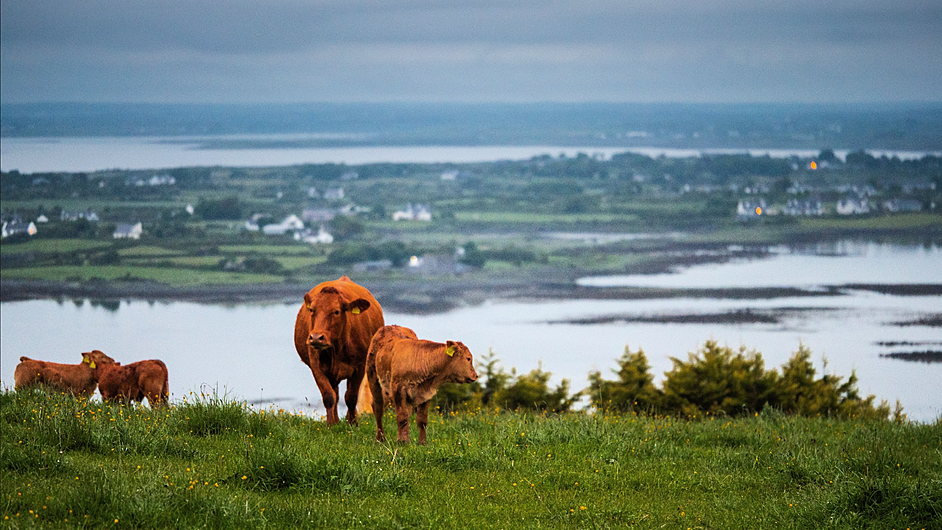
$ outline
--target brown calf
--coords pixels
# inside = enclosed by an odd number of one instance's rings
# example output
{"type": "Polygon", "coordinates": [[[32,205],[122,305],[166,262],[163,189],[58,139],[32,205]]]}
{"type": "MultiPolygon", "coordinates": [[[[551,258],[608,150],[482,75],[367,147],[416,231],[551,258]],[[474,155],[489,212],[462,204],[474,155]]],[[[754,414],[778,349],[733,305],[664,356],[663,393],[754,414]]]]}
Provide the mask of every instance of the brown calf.
{"type": "Polygon", "coordinates": [[[128,403],[132,401],[142,402],[145,396],[152,408],[167,405],[169,393],[168,376],[168,371],[164,363],[159,360],[145,360],[123,365],[107,366],[99,377],[99,391],[104,400],[128,403]]]}
{"type": "Polygon", "coordinates": [[[373,398],[373,411],[377,426],[376,440],[383,443],[386,439],[382,424],[385,403],[391,401],[395,406],[398,431],[397,440],[402,443],[410,442],[409,419],[414,408],[419,432],[418,444],[425,445],[429,403],[442,383],[470,383],[476,381],[478,376],[474,368],[472,354],[463,343],[452,341],[441,343],[418,339],[411,329],[399,326],[385,326],[377,331],[372,340],[366,361],[367,375],[373,398]]]}
{"type": "Polygon", "coordinates": [[[15,388],[19,389],[31,386],[45,386],[61,391],[88,398],[94,393],[103,369],[115,365],[115,361],[99,350],[82,353],[82,362],[74,365],[35,360],[24,356],[20,357],[20,363],[16,366],[14,374],[15,388]]]}

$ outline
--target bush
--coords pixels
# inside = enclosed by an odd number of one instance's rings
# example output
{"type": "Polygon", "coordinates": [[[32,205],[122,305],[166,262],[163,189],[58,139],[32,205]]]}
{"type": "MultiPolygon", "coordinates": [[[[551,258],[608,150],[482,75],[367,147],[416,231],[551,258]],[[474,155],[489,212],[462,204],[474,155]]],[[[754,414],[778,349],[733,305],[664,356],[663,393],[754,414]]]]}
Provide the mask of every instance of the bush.
{"type": "Polygon", "coordinates": [[[701,351],[695,354],[690,354],[687,363],[672,357],[674,368],[666,373],[663,385],[665,403],[670,410],[689,415],[704,413],[735,415],[739,413],[757,411],[770,401],[774,385],[778,377],[776,372],[766,372],[761,354],[757,352],[746,354],[744,346],[735,355],[729,347],[719,347],[715,341],[707,341],[701,351]]]}
{"type": "Polygon", "coordinates": [[[567,412],[578,399],[580,394],[569,397],[568,380],[564,379],[560,385],[550,392],[548,384],[551,373],[543,371],[540,367],[525,375],[517,376],[514,370],[511,375],[513,382],[508,386],[496,392],[493,401],[501,408],[512,410],[538,410],[558,412],[567,412]]]}
{"type": "MultiPolygon", "coordinates": [[[[782,368],[781,376],[776,369],[766,370],[760,352],[746,352],[745,347],[734,353],[729,347],[721,347],[714,341],[707,341],[700,351],[690,354],[686,362],[672,357],[674,367],[666,373],[662,391],[654,386],[646,358],[641,350],[632,354],[628,348],[618,362],[617,381],[605,381],[599,372],[589,373],[591,405],[598,410],[632,411],[637,408],[657,411],[664,414],[680,414],[690,416],[709,414],[739,415],[752,414],[769,409],[802,416],[836,416],[848,418],[887,419],[892,411],[885,401],[874,406],[875,397],[860,398],[856,386],[857,379],[854,373],[845,381],[837,375],[825,375],[818,379],[810,361],[811,351],[802,345],[782,368]]],[[[903,418],[901,409],[898,405],[893,418],[903,418]]]]}
{"type": "Polygon", "coordinates": [[[623,356],[617,362],[620,368],[615,372],[618,377],[618,381],[606,381],[602,379],[601,373],[597,371],[589,374],[590,385],[589,389],[590,401],[593,407],[599,410],[612,410],[622,412],[628,412],[638,410],[651,410],[659,407],[663,400],[663,394],[653,385],[653,377],[649,372],[650,366],[644,353],[641,349],[634,353],[626,346],[623,356]]]}

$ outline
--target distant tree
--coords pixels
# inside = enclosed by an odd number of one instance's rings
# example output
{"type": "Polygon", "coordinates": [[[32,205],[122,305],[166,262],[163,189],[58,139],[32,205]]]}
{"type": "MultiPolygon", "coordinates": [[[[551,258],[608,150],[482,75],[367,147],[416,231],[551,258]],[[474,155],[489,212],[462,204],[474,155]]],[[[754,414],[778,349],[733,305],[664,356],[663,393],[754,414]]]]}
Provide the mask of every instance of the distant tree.
{"type": "Polygon", "coordinates": [[[833,164],[840,162],[832,149],[827,148],[821,150],[818,155],[817,160],[827,162],[833,164]]]}
{"type": "Polygon", "coordinates": [[[510,384],[495,393],[493,400],[499,407],[510,410],[538,410],[558,412],[567,412],[582,394],[569,395],[569,381],[564,379],[554,390],[550,390],[548,384],[551,374],[538,368],[525,375],[515,376],[516,372],[512,371],[510,384]]]}
{"type": "Polygon", "coordinates": [[[632,353],[626,345],[623,356],[618,360],[617,381],[608,381],[603,379],[600,372],[596,371],[589,374],[590,387],[588,391],[591,403],[597,410],[613,410],[622,412],[651,410],[660,406],[662,399],[662,393],[654,386],[653,377],[649,372],[650,366],[642,349],[632,353]]]}
{"type": "Polygon", "coordinates": [[[336,238],[341,240],[353,238],[363,233],[365,229],[363,223],[353,216],[343,215],[336,215],[328,224],[329,228],[331,232],[336,238]]]}
{"type": "Polygon", "coordinates": [[[194,209],[194,213],[204,219],[209,220],[234,220],[243,218],[243,206],[237,197],[234,196],[221,199],[200,199],[194,209]]]}

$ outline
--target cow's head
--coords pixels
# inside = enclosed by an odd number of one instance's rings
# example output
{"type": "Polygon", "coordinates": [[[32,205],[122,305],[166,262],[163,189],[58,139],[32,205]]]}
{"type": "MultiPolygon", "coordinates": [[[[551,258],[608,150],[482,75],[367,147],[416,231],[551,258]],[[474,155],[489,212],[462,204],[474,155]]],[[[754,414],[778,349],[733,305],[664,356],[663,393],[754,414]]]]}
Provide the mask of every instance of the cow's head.
{"type": "Polygon", "coordinates": [[[355,318],[370,307],[370,302],[361,298],[347,303],[339,290],[332,286],[327,286],[312,295],[309,291],[304,298],[305,306],[311,314],[310,331],[307,341],[308,345],[319,350],[335,348],[345,333],[348,317],[355,318]]]}
{"type": "Polygon", "coordinates": [[[83,363],[88,365],[91,369],[96,369],[103,366],[118,365],[113,359],[99,350],[92,350],[94,351],[82,353],[83,363]]]}
{"type": "Polygon", "coordinates": [[[472,354],[466,346],[461,342],[448,340],[446,343],[445,353],[450,357],[448,381],[456,383],[470,383],[474,382],[478,379],[478,375],[474,367],[472,354]]]}

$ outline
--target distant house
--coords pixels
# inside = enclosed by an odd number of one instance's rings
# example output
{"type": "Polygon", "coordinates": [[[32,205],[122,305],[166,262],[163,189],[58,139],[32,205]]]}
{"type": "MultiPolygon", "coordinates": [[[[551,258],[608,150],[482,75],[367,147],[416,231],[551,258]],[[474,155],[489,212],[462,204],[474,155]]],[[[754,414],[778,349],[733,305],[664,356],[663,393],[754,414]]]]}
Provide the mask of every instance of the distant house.
{"type": "Polygon", "coordinates": [[[344,199],[344,192],[343,188],[329,188],[324,191],[323,198],[326,200],[340,200],[344,199]]]}
{"type": "Polygon", "coordinates": [[[140,239],[142,232],[142,224],[140,221],[134,224],[128,223],[119,223],[113,233],[113,239],[140,239]]]}
{"type": "Polygon", "coordinates": [[[737,219],[742,220],[746,220],[757,219],[767,208],[766,202],[761,198],[757,200],[740,200],[737,205],[737,219]]]}
{"type": "Polygon", "coordinates": [[[403,210],[396,211],[392,215],[392,219],[395,221],[409,220],[407,221],[423,221],[427,222],[432,220],[432,214],[430,208],[426,205],[417,204],[415,205],[410,204],[403,210]]]}
{"type": "Polygon", "coordinates": [[[304,222],[297,216],[293,214],[285,218],[280,223],[264,225],[261,230],[266,235],[283,235],[289,232],[296,232],[304,229],[304,222]]]}
{"type": "Polygon", "coordinates": [[[435,254],[420,256],[412,256],[406,266],[406,270],[413,273],[435,275],[441,275],[460,274],[471,270],[470,266],[459,262],[459,254],[453,255],[439,255],[435,254]]]}
{"type": "Polygon", "coordinates": [[[922,210],[922,203],[919,201],[911,199],[892,199],[883,203],[883,209],[888,212],[917,212],[922,210]]]}
{"type": "Polygon", "coordinates": [[[334,218],[336,214],[334,210],[323,208],[308,208],[303,211],[301,215],[302,220],[307,223],[318,223],[329,222],[334,218]]]}
{"type": "Polygon", "coordinates": [[[34,222],[27,223],[22,221],[7,221],[2,223],[2,231],[0,231],[0,235],[4,238],[19,234],[25,234],[32,236],[36,234],[38,230],[34,222]]]}
{"type": "Polygon", "coordinates": [[[308,197],[312,199],[320,198],[320,194],[316,187],[309,187],[307,193],[308,197]]]}
{"type": "Polygon", "coordinates": [[[45,214],[41,214],[37,217],[35,222],[40,223],[48,223],[49,221],[48,217],[45,214]]]}
{"type": "Polygon", "coordinates": [[[356,171],[347,171],[342,174],[340,178],[346,181],[358,179],[359,175],[356,171]]]}
{"type": "Polygon", "coordinates": [[[857,215],[866,214],[870,212],[867,198],[859,198],[855,196],[849,196],[839,200],[836,205],[836,213],[840,215],[857,215]]]}
{"type": "Polygon", "coordinates": [[[446,170],[441,173],[440,178],[443,181],[455,181],[459,175],[459,171],[454,169],[446,170]]]}
{"type": "Polygon", "coordinates": [[[89,209],[85,211],[72,211],[62,210],[60,217],[60,221],[76,221],[80,219],[84,219],[90,222],[96,222],[100,220],[97,213],[89,209]]]}
{"type": "Polygon", "coordinates": [[[793,199],[788,201],[782,212],[784,215],[797,216],[819,216],[823,214],[823,207],[821,201],[817,199],[807,199],[805,200],[793,199]]]}
{"type": "Polygon", "coordinates": [[[321,225],[316,233],[309,229],[302,232],[296,232],[296,238],[310,244],[329,244],[334,241],[334,237],[330,233],[326,231],[324,227],[321,225]]]}

